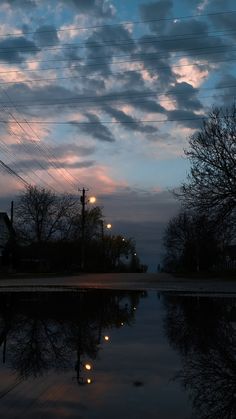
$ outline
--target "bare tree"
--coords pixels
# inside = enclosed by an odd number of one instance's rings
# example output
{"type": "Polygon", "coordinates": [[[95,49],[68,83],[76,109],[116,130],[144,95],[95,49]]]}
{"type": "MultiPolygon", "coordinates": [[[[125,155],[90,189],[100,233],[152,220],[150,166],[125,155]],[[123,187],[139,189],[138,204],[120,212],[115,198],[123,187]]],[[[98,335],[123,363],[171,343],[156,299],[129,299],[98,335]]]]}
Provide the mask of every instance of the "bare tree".
{"type": "Polygon", "coordinates": [[[179,213],[176,217],[171,219],[167,226],[164,236],[164,246],[165,250],[164,261],[164,268],[171,271],[182,270],[186,270],[195,271],[204,270],[212,267],[215,263],[219,263],[220,257],[225,244],[228,242],[227,233],[227,226],[226,226],[220,230],[215,229],[215,225],[213,221],[206,216],[206,214],[197,214],[194,212],[187,211],[179,213]]]}
{"type": "Polygon", "coordinates": [[[189,138],[189,149],[184,152],[190,161],[191,169],[187,182],[183,184],[177,196],[181,199],[187,208],[193,208],[205,213],[207,212],[213,216],[218,220],[222,220],[228,217],[235,216],[236,204],[236,105],[233,105],[230,109],[214,108],[207,118],[203,123],[202,129],[189,138]]]}
{"type": "Polygon", "coordinates": [[[59,239],[63,238],[67,238],[75,212],[79,210],[77,200],[69,195],[57,196],[56,194],[49,190],[29,185],[19,198],[16,205],[15,220],[16,226],[20,236],[23,239],[27,242],[39,242],[51,240],[55,238],[59,239]]]}

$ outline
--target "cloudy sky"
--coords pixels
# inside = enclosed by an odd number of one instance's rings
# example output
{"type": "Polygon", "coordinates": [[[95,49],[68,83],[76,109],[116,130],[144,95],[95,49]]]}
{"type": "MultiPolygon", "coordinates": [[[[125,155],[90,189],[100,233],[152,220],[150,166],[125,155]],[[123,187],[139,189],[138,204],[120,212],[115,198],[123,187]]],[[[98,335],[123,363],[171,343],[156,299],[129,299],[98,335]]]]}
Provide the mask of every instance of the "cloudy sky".
{"type": "Polygon", "coordinates": [[[8,209],[11,201],[24,187],[24,182],[49,187],[58,192],[76,193],[78,188],[89,187],[89,194],[98,196],[98,204],[103,206],[107,221],[113,223],[114,231],[136,239],[138,251],[143,262],[155,269],[161,258],[161,236],[165,225],[178,209],[178,205],[169,192],[187,178],[188,163],[182,154],[189,136],[201,126],[202,119],[214,105],[231,104],[236,97],[236,79],[235,68],[236,8],[233,0],[163,0],[157,1],[131,0],[0,0],[0,107],[1,211],[8,209]],[[4,164],[20,176],[14,176],[4,164]]]}

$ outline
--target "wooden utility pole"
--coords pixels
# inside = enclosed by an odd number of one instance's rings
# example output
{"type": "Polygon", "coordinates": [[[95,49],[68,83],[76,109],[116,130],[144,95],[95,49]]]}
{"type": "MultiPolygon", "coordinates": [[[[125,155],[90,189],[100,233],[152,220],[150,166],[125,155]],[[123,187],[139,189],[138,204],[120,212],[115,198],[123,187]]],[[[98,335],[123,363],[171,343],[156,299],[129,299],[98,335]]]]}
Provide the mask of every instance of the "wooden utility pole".
{"type": "Polygon", "coordinates": [[[80,198],[81,203],[82,207],[81,214],[81,240],[82,238],[81,247],[81,270],[84,271],[85,263],[85,214],[86,196],[86,192],[84,187],[82,190],[82,194],[80,198]]]}

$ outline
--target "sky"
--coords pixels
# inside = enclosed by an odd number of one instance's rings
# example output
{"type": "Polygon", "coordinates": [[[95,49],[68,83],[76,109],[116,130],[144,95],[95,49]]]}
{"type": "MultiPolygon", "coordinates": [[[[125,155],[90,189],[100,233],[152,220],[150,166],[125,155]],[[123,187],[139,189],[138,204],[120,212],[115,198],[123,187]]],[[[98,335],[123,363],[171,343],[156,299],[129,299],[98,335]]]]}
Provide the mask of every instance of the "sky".
{"type": "Polygon", "coordinates": [[[132,0],[0,0],[0,144],[0,211],[9,210],[11,200],[16,198],[26,183],[49,188],[58,193],[80,194],[79,189],[84,187],[89,190],[86,194],[97,196],[97,204],[102,206],[107,221],[112,223],[114,233],[134,238],[141,261],[149,265],[150,271],[155,271],[162,255],[162,236],[166,225],[179,209],[179,204],[170,192],[185,181],[189,170],[189,163],[183,154],[188,145],[188,138],[198,129],[213,106],[231,105],[236,95],[236,58],[235,39],[236,7],[232,0],[164,0],[156,1],[132,0]]]}

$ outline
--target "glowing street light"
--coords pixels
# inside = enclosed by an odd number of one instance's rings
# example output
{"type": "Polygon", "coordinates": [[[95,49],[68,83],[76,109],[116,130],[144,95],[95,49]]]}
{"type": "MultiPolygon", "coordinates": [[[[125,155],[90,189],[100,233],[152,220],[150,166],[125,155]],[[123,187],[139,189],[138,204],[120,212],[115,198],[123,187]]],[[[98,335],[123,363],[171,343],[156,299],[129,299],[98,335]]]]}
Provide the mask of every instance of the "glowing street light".
{"type": "Polygon", "coordinates": [[[109,341],[110,339],[111,338],[107,335],[105,335],[104,338],[105,341],[109,341]]]}
{"type": "Polygon", "coordinates": [[[91,384],[92,382],[91,378],[87,378],[86,382],[88,383],[86,384],[91,384]]]}
{"type": "Polygon", "coordinates": [[[106,226],[107,229],[111,229],[112,228],[112,224],[108,223],[106,226]]]}
{"type": "Polygon", "coordinates": [[[96,201],[97,200],[95,196],[91,196],[88,201],[90,202],[88,203],[94,204],[96,201]]]}
{"type": "Polygon", "coordinates": [[[92,368],[91,364],[87,363],[84,365],[84,366],[86,370],[91,370],[92,368]]]}

